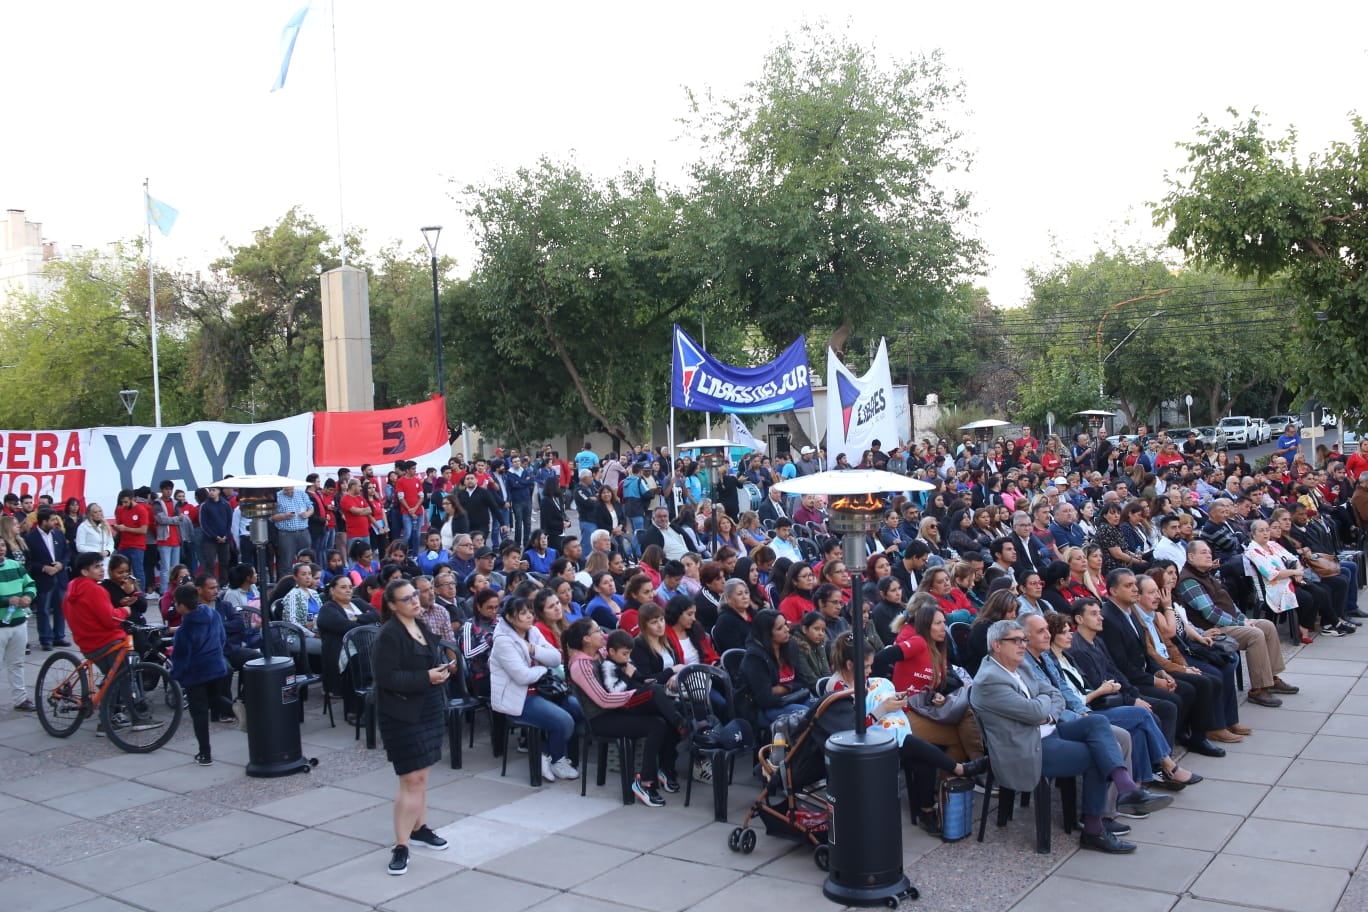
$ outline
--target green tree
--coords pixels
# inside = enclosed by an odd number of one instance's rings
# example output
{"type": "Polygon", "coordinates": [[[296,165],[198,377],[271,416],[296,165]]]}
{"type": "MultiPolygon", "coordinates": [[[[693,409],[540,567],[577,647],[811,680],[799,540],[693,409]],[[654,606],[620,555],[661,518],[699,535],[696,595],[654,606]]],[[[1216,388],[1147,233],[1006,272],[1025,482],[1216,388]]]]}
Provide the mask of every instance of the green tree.
{"type": "Polygon", "coordinates": [[[1348,142],[1332,142],[1326,151],[1300,160],[1294,130],[1277,137],[1266,135],[1258,111],[1246,117],[1231,109],[1229,125],[1219,126],[1204,116],[1198,123],[1195,140],[1178,143],[1188,154],[1188,163],[1169,179],[1169,192],[1155,208],[1156,223],[1170,227],[1168,241],[1199,265],[1221,269],[1262,284],[1279,283],[1294,295],[1293,320],[1298,331],[1286,364],[1296,389],[1359,424],[1363,418],[1363,393],[1368,386],[1368,235],[1368,127],[1360,117],[1351,118],[1352,136],[1348,142]]]}
{"type": "Polygon", "coordinates": [[[470,387],[460,392],[462,413],[485,432],[516,438],[599,428],[624,441],[635,442],[640,429],[662,413],[670,368],[670,325],[692,297],[696,282],[677,270],[674,250],[680,231],[681,197],[642,172],[632,170],[607,181],[596,181],[573,166],[543,161],[535,169],[523,169],[499,184],[467,188],[469,207],[478,235],[479,260],[471,280],[474,305],[463,313],[453,338],[461,355],[454,370],[470,387]],[[511,409],[512,400],[535,400],[511,409]]]}
{"type": "MultiPolygon", "coordinates": [[[[694,170],[699,189],[690,207],[691,247],[699,275],[710,277],[724,307],[736,313],[735,326],[754,326],[769,352],[779,351],[803,332],[820,337],[840,355],[852,333],[874,334],[884,326],[937,324],[942,313],[952,313],[958,284],[977,271],[982,249],[968,233],[970,196],[950,186],[953,175],[970,161],[947,117],[963,93],[937,53],[882,66],[870,50],[815,28],[805,28],[797,38],[790,37],[766,56],[763,75],[738,98],[717,103],[695,96],[689,123],[704,143],[704,156],[694,170]]],[[[796,442],[807,438],[791,413],[787,417],[796,442]]]]}
{"type": "MultiPolygon", "coordinates": [[[[0,400],[0,426],[18,428],[74,428],[124,423],[126,415],[118,393],[122,389],[139,389],[134,421],[150,425],[155,419],[146,261],[136,244],[117,246],[112,255],[88,252],[48,264],[45,271],[51,290],[24,300],[6,324],[5,354],[0,362],[6,393],[0,400]]],[[[200,418],[192,397],[182,395],[183,343],[172,327],[162,326],[159,335],[159,362],[164,424],[200,418]]],[[[171,277],[158,271],[159,314],[168,315],[172,288],[171,277]]]]}

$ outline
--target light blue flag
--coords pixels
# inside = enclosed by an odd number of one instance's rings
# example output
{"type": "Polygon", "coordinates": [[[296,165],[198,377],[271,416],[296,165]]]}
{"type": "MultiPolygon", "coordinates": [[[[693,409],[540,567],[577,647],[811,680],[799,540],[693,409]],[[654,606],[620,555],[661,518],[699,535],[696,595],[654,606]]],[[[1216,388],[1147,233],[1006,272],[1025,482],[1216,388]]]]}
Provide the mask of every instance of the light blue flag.
{"type": "Polygon", "coordinates": [[[178,210],[146,194],[147,224],[156,226],[165,237],[169,235],[178,216],[178,210]]]}
{"type": "Polygon", "coordinates": [[[287,23],[281,33],[281,47],[282,57],[278,77],[270,90],[274,92],[284,87],[291,59],[297,38],[306,15],[309,10],[309,6],[305,5],[298,10],[287,23]]]}

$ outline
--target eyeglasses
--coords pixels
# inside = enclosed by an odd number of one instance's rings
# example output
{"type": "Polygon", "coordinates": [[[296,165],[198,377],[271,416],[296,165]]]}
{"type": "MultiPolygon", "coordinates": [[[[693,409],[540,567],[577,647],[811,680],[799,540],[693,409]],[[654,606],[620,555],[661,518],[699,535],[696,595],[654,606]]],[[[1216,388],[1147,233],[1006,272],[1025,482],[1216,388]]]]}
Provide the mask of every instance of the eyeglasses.
{"type": "Polygon", "coordinates": [[[1023,636],[1018,637],[1004,637],[999,641],[1003,643],[1020,644],[1026,644],[1027,638],[1023,636]]]}

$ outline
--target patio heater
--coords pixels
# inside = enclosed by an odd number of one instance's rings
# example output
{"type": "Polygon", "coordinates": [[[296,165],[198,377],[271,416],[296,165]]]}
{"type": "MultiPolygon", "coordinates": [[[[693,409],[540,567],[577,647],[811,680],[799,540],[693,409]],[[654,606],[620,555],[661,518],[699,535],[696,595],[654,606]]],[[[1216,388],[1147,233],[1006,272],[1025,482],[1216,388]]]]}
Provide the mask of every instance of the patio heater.
{"type": "Polygon", "coordinates": [[[1081,417],[1086,419],[1092,431],[1095,444],[1103,435],[1103,430],[1106,419],[1114,417],[1116,413],[1100,409],[1090,409],[1074,413],[1075,417],[1081,417]]]}
{"type": "MultiPolygon", "coordinates": [[[[303,758],[301,745],[299,693],[294,681],[296,667],[293,657],[272,655],[270,628],[270,606],[263,596],[261,607],[262,657],[248,661],[241,669],[249,748],[248,776],[263,778],[283,776],[311,769],[313,763],[303,758]]],[[[278,476],[248,476],[233,477],[212,483],[207,487],[233,488],[239,492],[238,506],[244,516],[250,518],[249,534],[257,553],[257,572],[264,594],[267,567],[270,517],[275,511],[275,492],[284,487],[306,487],[308,483],[278,476]]]]}
{"type": "MultiPolygon", "coordinates": [[[[822,892],[831,901],[848,906],[895,905],[902,899],[920,895],[903,871],[901,813],[896,799],[900,766],[896,740],[885,728],[866,728],[866,682],[863,672],[867,637],[860,585],[852,588],[851,613],[853,637],[855,729],[833,734],[826,743],[827,786],[832,808],[829,836],[830,867],[822,892]]],[[[886,493],[930,489],[934,486],[923,481],[883,471],[858,469],[822,472],[775,485],[786,494],[826,494],[829,498],[828,529],[842,536],[846,557],[863,559],[866,537],[880,525],[886,505],[886,493]]]]}

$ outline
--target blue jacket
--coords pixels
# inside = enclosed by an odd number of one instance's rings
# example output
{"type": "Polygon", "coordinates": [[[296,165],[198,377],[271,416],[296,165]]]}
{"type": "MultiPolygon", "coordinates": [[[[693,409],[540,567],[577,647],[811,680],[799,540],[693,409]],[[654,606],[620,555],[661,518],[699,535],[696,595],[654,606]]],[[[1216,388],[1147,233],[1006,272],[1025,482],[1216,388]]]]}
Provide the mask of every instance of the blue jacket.
{"type": "Polygon", "coordinates": [[[503,479],[507,493],[509,503],[514,504],[526,503],[530,504],[536,483],[529,470],[516,473],[510,471],[503,474],[503,479]]]}
{"type": "Polygon", "coordinates": [[[206,605],[200,605],[192,612],[183,616],[180,624],[176,629],[173,642],[171,676],[183,686],[192,686],[225,677],[230,672],[224,654],[226,638],[223,623],[218,612],[206,605]]]}
{"type": "Polygon", "coordinates": [[[232,540],[232,508],[226,500],[222,499],[214,502],[211,498],[200,505],[199,514],[200,527],[205,537],[210,540],[221,537],[232,540]]]}

